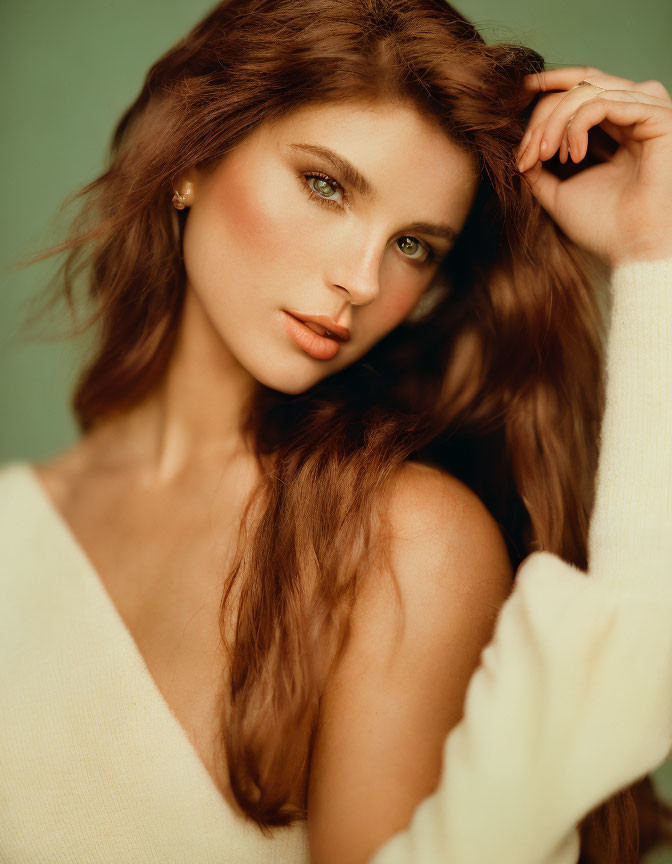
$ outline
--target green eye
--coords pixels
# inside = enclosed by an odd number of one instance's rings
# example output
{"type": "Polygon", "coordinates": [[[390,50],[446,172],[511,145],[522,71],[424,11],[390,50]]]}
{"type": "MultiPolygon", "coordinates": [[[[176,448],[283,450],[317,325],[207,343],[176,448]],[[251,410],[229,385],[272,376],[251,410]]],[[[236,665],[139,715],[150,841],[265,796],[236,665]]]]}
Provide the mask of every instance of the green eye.
{"type": "Polygon", "coordinates": [[[338,182],[324,175],[313,173],[303,175],[310,196],[319,203],[338,207],[342,206],[334,196],[337,192],[341,192],[345,201],[347,198],[345,191],[338,182]]]}
{"type": "MultiPolygon", "coordinates": [[[[418,251],[426,253],[427,257],[424,261],[431,257],[428,247],[421,245],[415,237],[407,236],[402,238],[398,241],[399,247],[405,255],[409,251],[411,252],[418,251]]],[[[406,255],[412,260],[422,262],[423,259],[415,257],[414,255],[406,255]]]]}
{"type": "Polygon", "coordinates": [[[332,197],[335,193],[335,188],[329,182],[322,178],[316,177],[318,178],[310,178],[315,180],[315,186],[311,187],[320,194],[325,195],[325,197],[332,197]]]}
{"type": "Polygon", "coordinates": [[[415,238],[408,236],[400,239],[404,240],[400,246],[403,252],[410,251],[414,251],[412,247],[419,249],[421,248],[415,238]]]}

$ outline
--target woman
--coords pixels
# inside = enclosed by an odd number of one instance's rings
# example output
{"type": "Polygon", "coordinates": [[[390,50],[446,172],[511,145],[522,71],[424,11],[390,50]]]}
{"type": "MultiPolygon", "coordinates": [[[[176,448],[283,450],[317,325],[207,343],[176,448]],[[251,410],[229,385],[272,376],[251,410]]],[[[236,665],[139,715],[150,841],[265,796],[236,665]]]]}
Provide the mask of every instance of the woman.
{"type": "MultiPolygon", "coordinates": [[[[141,93],[116,127],[109,169],[83,191],[88,202],[66,243],[62,285],[71,301],[74,275],[84,267],[100,343],[78,383],[73,403],[83,437],[50,463],[4,466],[2,534],[14,565],[5,591],[14,622],[4,648],[6,681],[4,782],[15,789],[0,830],[6,860],[111,860],[354,862],[375,861],[577,861],[577,822],[599,804],[582,826],[583,861],[634,860],[638,828],[655,808],[649,779],[625,790],[669,753],[672,710],[659,685],[672,660],[651,569],[637,574],[642,593],[617,591],[633,560],[609,559],[607,493],[594,495],[602,545],[592,545],[588,582],[587,526],[603,396],[601,316],[595,280],[611,268],[616,314],[628,307],[634,323],[667,326],[629,300],[636,291],[663,306],[669,281],[670,97],[657,82],[631,82],[597,70],[556,70],[538,78],[552,93],[529,104],[543,58],[517,45],[487,46],[454,8],[437,2],[232,2],[220,5],[149,71],[141,93]],[[609,737],[593,723],[620,702],[598,684],[614,681],[595,643],[632,658],[657,660],[657,674],[633,687],[639,709],[609,737]],[[557,152],[569,175],[568,145],[575,163],[600,163],[563,181],[539,165],[557,152]],[[482,811],[487,833],[473,819],[483,804],[462,796],[489,778],[494,802],[482,811]],[[526,780],[520,791],[498,783],[512,764],[526,780]],[[525,669],[541,657],[558,661],[541,680],[525,669]],[[590,698],[572,661],[592,661],[590,698]],[[509,657],[499,670],[478,664],[494,634],[490,658],[509,657]],[[504,719],[527,722],[521,738],[506,737],[504,719]],[[586,154],[589,128],[606,132],[586,154]],[[531,549],[511,597],[513,570],[531,549]],[[569,605],[565,623],[553,617],[563,597],[569,605]],[[600,752],[592,763],[581,747],[588,741],[600,752]]],[[[620,446],[637,446],[640,473],[626,490],[660,492],[651,523],[659,570],[671,561],[660,539],[667,500],[638,454],[646,445],[670,466],[670,449],[654,435],[648,440],[635,425],[620,446]]],[[[640,359],[660,387],[666,354],[640,359]]],[[[664,836],[655,821],[641,849],[664,836]]]]}

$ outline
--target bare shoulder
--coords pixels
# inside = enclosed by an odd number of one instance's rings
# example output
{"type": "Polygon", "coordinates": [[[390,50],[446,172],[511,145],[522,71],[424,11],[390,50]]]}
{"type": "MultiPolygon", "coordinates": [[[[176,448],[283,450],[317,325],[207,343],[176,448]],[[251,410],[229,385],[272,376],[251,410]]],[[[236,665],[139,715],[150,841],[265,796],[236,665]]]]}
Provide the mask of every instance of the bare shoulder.
{"type": "Polygon", "coordinates": [[[416,806],[436,788],[440,775],[443,746],[447,733],[461,720],[468,683],[493,632],[497,616],[512,588],[513,571],[500,527],[477,495],[458,479],[432,466],[408,463],[397,473],[382,504],[389,556],[387,561],[374,559],[358,590],[345,649],[331,675],[321,699],[317,733],[311,756],[307,826],[314,864],[364,864],[387,838],[407,825],[416,806]]]}
{"type": "MultiPolygon", "coordinates": [[[[477,494],[458,478],[436,467],[416,462],[407,462],[399,470],[391,486],[384,507],[386,530],[383,538],[388,544],[394,572],[403,595],[408,602],[422,590],[429,592],[469,592],[481,602],[498,609],[512,588],[513,570],[501,528],[477,494]]],[[[367,586],[367,598],[377,588],[367,586]]]]}

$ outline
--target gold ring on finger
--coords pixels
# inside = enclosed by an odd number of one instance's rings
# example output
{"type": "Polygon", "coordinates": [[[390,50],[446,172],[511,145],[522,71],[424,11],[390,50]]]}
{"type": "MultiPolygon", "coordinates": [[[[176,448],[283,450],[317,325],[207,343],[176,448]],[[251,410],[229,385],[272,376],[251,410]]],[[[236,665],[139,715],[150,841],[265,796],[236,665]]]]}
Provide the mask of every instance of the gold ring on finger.
{"type": "Polygon", "coordinates": [[[572,86],[569,90],[578,88],[577,87],[589,85],[595,87],[600,92],[604,92],[605,88],[602,88],[592,83],[585,80],[583,80],[577,84],[572,86]]]}

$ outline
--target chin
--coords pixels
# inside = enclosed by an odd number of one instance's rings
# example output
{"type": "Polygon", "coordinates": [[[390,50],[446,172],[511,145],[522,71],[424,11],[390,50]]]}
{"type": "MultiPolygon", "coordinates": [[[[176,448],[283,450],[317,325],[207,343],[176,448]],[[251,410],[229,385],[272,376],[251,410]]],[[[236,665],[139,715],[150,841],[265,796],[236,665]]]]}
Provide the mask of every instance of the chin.
{"type": "Polygon", "coordinates": [[[272,365],[264,364],[264,368],[247,368],[251,375],[261,384],[269,388],[288,395],[297,395],[305,392],[333,371],[311,369],[306,369],[301,357],[297,357],[299,362],[282,364],[278,363],[272,365]]]}

